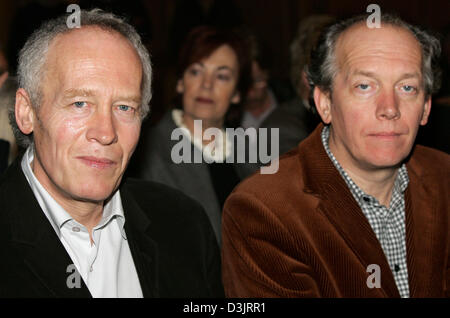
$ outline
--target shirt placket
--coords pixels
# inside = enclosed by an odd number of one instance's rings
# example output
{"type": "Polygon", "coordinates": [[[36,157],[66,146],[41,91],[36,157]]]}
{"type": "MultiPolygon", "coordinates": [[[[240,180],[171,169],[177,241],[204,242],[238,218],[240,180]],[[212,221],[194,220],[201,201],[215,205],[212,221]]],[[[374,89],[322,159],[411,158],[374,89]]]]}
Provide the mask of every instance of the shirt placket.
{"type": "Polygon", "coordinates": [[[88,230],[82,225],[72,219],[65,225],[67,228],[69,234],[67,238],[69,242],[70,248],[72,252],[75,256],[79,271],[87,283],[89,278],[89,263],[86,262],[88,257],[91,253],[90,240],[88,230]]]}
{"type": "Polygon", "coordinates": [[[406,261],[405,230],[401,219],[402,217],[401,202],[401,198],[394,203],[393,208],[391,212],[391,238],[392,246],[390,250],[391,255],[390,256],[393,262],[393,267],[392,271],[396,280],[400,293],[402,297],[409,297],[409,293],[408,274],[406,261]]]}
{"type": "Polygon", "coordinates": [[[93,241],[91,245],[91,250],[89,254],[88,260],[88,276],[92,276],[94,274],[95,268],[95,262],[97,258],[99,249],[101,234],[102,232],[100,228],[95,228],[94,227],[92,237],[93,235],[93,241]]]}

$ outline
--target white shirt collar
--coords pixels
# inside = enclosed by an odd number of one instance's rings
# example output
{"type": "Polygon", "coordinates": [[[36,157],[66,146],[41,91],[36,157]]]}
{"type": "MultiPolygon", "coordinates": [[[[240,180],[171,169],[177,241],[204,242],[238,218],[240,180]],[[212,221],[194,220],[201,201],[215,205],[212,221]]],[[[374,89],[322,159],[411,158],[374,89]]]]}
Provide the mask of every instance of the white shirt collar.
{"type": "MultiPolygon", "coordinates": [[[[34,158],[33,144],[27,148],[27,149],[22,159],[21,164],[22,169],[27,180],[41,208],[59,237],[61,234],[60,228],[67,222],[73,219],[68,212],[65,211],[45,189],[35,176],[31,168],[31,164],[34,158]]],[[[117,216],[118,222],[120,224],[122,236],[126,239],[124,230],[123,230],[125,219],[119,190],[118,189],[104,207],[101,220],[95,228],[99,228],[105,226],[113,217],[117,216]]]]}
{"type": "Polygon", "coordinates": [[[221,129],[223,138],[212,141],[205,146],[202,141],[202,139],[195,135],[191,134],[188,128],[184,125],[183,120],[183,111],[175,108],[172,112],[172,118],[176,125],[191,142],[197,149],[203,152],[203,156],[210,162],[217,162],[221,163],[226,161],[226,160],[232,153],[232,141],[226,133],[222,127],[221,129]]]}

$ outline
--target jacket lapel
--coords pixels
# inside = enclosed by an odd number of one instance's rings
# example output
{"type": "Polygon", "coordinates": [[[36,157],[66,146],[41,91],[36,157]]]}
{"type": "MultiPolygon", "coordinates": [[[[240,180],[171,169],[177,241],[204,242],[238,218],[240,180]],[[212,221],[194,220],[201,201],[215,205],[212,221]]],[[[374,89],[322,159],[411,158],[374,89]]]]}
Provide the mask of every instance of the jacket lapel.
{"type": "Polygon", "coordinates": [[[17,160],[12,168],[13,170],[11,175],[12,179],[10,190],[8,213],[11,223],[12,243],[18,252],[23,258],[24,262],[36,278],[36,282],[29,282],[30,289],[39,290],[41,291],[39,296],[44,297],[52,296],[55,297],[92,297],[80,275],[79,280],[80,284],[72,289],[68,287],[67,282],[73,272],[73,262],[63,246],[53,228],[41,209],[20,167],[20,160],[17,160]]]}
{"type": "Polygon", "coordinates": [[[125,230],[130,249],[139,279],[144,298],[153,298],[159,296],[158,263],[158,251],[156,242],[152,240],[148,232],[150,221],[127,190],[123,187],[121,194],[125,217],[125,230]]]}
{"type": "Polygon", "coordinates": [[[338,232],[359,259],[364,268],[371,264],[376,264],[380,266],[382,291],[388,297],[400,297],[393,275],[381,246],[367,219],[362,212],[361,209],[348,188],[345,182],[329,158],[324,149],[321,140],[322,124],[320,124],[313,133],[311,137],[304,141],[306,144],[300,149],[307,149],[307,151],[299,150],[299,158],[303,173],[305,184],[305,191],[313,193],[320,198],[320,203],[317,209],[325,214],[338,232]]]}
{"type": "Polygon", "coordinates": [[[359,259],[363,267],[366,268],[371,264],[375,264],[380,267],[381,277],[381,291],[388,297],[400,297],[393,275],[380,243],[379,242],[369,223],[356,202],[350,192],[343,194],[346,189],[342,188],[342,191],[332,192],[326,193],[322,202],[319,206],[319,210],[325,214],[338,232],[359,259]]]}
{"type": "Polygon", "coordinates": [[[445,268],[443,255],[445,252],[445,243],[448,239],[448,222],[446,223],[448,216],[444,215],[445,211],[441,211],[437,208],[437,204],[439,196],[433,182],[427,181],[427,177],[422,175],[418,175],[414,169],[408,169],[410,180],[410,185],[407,190],[405,195],[406,213],[406,237],[408,272],[410,295],[412,297],[442,297],[441,280],[435,273],[442,272],[442,268],[445,268]]]}
{"type": "MultiPolygon", "coordinates": [[[[76,269],[72,261],[62,245],[55,236],[56,234],[44,231],[36,241],[34,246],[23,244],[22,247],[17,246],[23,250],[24,262],[35,275],[42,285],[47,288],[51,297],[57,297],[61,298],[75,297],[79,298],[92,297],[80,274],[75,273],[76,269]]],[[[49,296],[44,293],[43,297],[49,296]]],[[[53,231],[53,227],[49,230],[53,231]]]]}

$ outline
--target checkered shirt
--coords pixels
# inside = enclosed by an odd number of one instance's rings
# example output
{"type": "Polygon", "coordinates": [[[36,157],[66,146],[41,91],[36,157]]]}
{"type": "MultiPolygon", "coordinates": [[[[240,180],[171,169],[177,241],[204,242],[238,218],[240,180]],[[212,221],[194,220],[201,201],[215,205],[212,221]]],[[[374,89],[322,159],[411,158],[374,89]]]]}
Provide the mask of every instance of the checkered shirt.
{"type": "Polygon", "coordinates": [[[334,165],[344,179],[350,191],[363,212],[382,247],[389,264],[395,280],[397,287],[402,298],[409,298],[409,289],[406,250],[405,219],[405,206],[404,193],[409,183],[409,179],[405,163],[400,167],[395,181],[390,203],[389,208],[380,204],[378,200],[374,197],[365,193],[362,189],[357,186],[344,170],[331,152],[328,143],[330,130],[329,126],[325,126],[321,134],[323,146],[334,165]]]}

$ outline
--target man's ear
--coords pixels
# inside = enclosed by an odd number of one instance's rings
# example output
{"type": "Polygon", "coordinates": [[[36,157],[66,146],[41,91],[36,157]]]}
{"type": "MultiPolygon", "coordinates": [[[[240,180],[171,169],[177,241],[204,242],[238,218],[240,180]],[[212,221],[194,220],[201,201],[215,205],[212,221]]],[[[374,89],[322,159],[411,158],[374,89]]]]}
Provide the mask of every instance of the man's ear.
{"type": "Polygon", "coordinates": [[[33,132],[34,126],[33,128],[34,120],[34,112],[30,98],[27,92],[23,88],[19,88],[16,93],[15,112],[16,121],[19,128],[24,134],[29,134],[33,132]]]}
{"type": "Polygon", "coordinates": [[[184,84],[183,79],[179,79],[177,82],[176,89],[177,93],[182,94],[184,93],[184,84]]]}
{"type": "Polygon", "coordinates": [[[236,104],[238,104],[240,101],[240,93],[237,91],[236,91],[231,99],[231,103],[236,104]]]}
{"type": "Polygon", "coordinates": [[[316,107],[317,110],[322,120],[325,124],[327,124],[331,123],[331,99],[330,94],[332,93],[327,92],[323,92],[321,89],[316,86],[314,89],[314,100],[316,107]]]}
{"type": "Polygon", "coordinates": [[[431,109],[431,97],[429,97],[426,102],[425,102],[423,111],[420,123],[420,125],[425,125],[428,121],[429,116],[431,109]]]}

